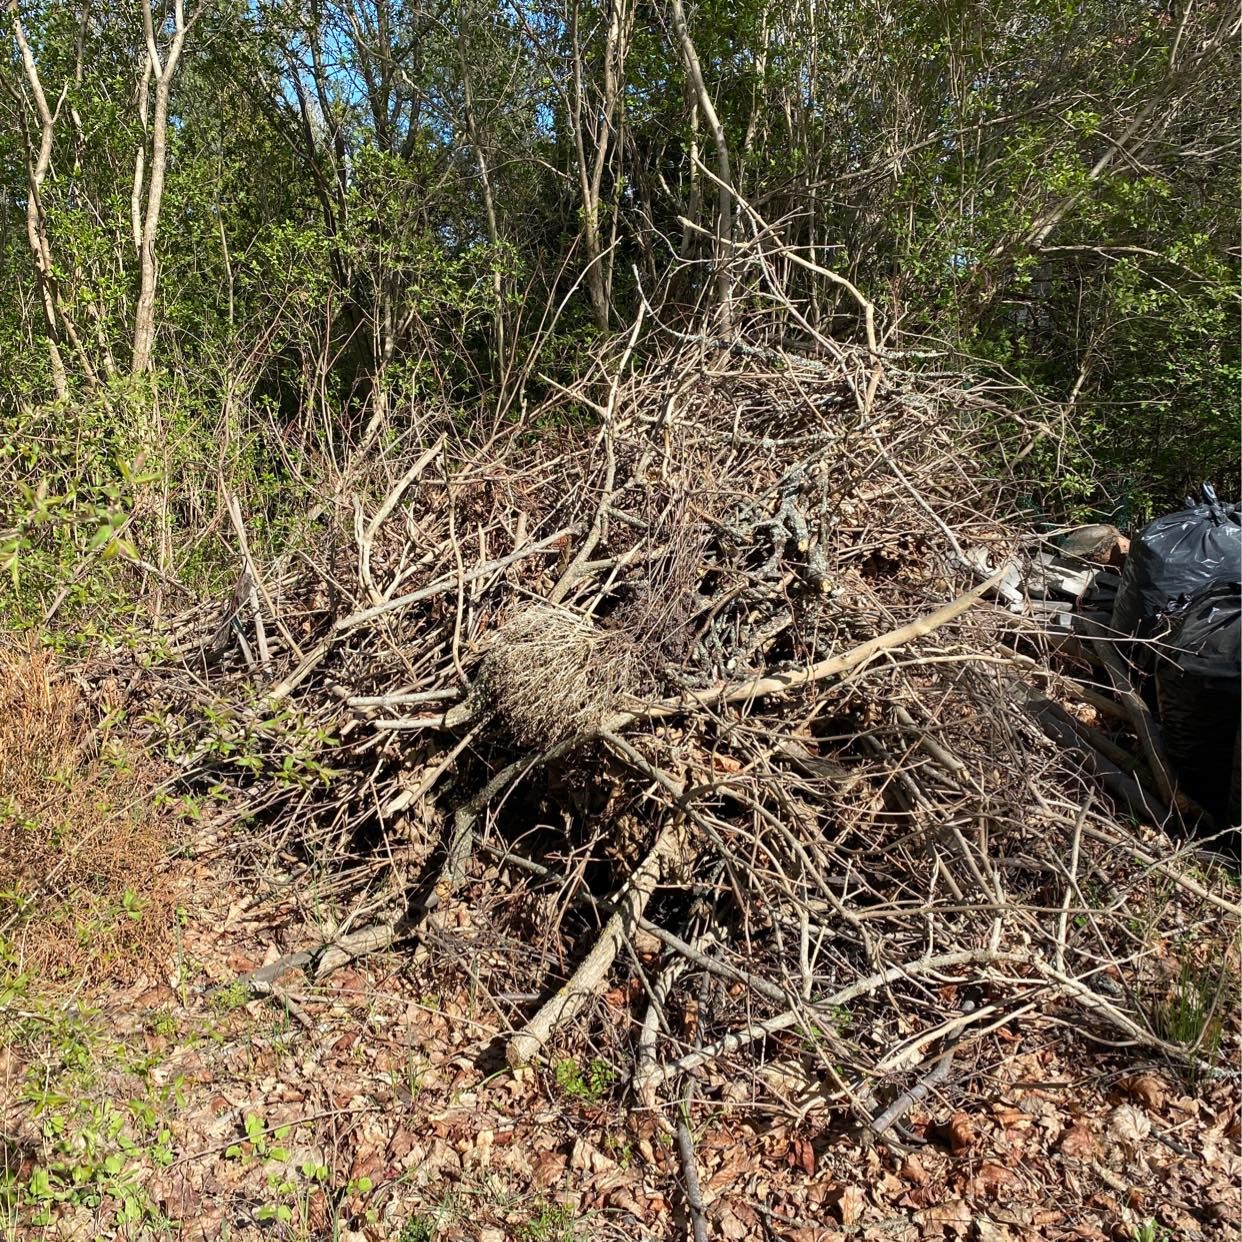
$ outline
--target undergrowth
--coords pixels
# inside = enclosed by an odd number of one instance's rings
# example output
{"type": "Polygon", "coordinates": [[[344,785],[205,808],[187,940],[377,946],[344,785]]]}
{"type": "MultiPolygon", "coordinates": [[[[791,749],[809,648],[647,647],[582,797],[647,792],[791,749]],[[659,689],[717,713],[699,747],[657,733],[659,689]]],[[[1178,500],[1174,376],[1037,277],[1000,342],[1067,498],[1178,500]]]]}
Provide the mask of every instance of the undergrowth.
{"type": "Polygon", "coordinates": [[[0,1025],[0,1059],[3,1063],[3,1087],[11,1104],[0,1139],[0,1225],[6,1238],[29,1236],[25,1230],[49,1226],[68,1212],[78,1224],[108,1218],[122,1229],[168,1226],[140,1172],[145,1165],[165,1169],[175,1160],[171,1120],[183,1099],[184,1078],[154,1073],[160,1058],[115,1038],[99,1011],[83,1001],[70,1006],[41,986],[37,976],[11,973],[0,985],[0,1012],[9,1015],[0,1025]]]}
{"type": "Polygon", "coordinates": [[[1185,1048],[1210,1062],[1219,1055],[1227,1018],[1239,1008],[1239,981],[1236,968],[1229,958],[1228,941],[1212,940],[1202,944],[1178,946],[1162,983],[1150,987],[1142,1000],[1153,1032],[1168,1043],[1185,1048]]]}
{"type": "Polygon", "coordinates": [[[124,735],[124,714],[118,706],[92,706],[53,653],[32,643],[0,649],[0,945],[13,968],[71,982],[127,979],[164,958],[172,932],[172,892],[164,863],[170,844],[171,817],[160,798],[158,772],[137,744],[124,735]]]}

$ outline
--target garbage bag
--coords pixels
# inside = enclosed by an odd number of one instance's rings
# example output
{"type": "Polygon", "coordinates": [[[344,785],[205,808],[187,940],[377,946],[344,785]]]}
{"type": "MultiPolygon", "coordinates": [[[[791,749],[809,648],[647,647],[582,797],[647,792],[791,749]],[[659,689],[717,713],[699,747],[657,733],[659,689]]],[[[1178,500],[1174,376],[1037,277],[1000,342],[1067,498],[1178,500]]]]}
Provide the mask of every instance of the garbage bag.
{"type": "Polygon", "coordinates": [[[1235,741],[1231,777],[1231,790],[1227,815],[1228,826],[1236,828],[1242,827],[1242,725],[1240,725],[1235,741]]]}
{"type": "Polygon", "coordinates": [[[1196,594],[1174,621],[1172,632],[1161,648],[1156,671],[1157,702],[1168,756],[1184,791],[1219,818],[1230,815],[1238,732],[1242,722],[1242,584],[1232,582],[1214,585],[1196,594]]]}
{"type": "Polygon", "coordinates": [[[1187,509],[1153,520],[1132,542],[1113,611],[1113,628],[1121,633],[1146,639],[1156,631],[1160,619],[1184,606],[1198,592],[1218,582],[1242,582],[1242,513],[1237,505],[1219,502],[1211,486],[1204,484],[1200,503],[1189,502],[1187,509]]]}

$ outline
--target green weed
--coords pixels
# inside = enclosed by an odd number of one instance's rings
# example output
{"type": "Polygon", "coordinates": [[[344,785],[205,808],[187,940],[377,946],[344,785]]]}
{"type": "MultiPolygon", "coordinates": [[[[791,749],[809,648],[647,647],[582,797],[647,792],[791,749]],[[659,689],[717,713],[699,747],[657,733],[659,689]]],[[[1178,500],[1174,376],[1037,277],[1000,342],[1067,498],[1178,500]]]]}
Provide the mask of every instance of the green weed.
{"type": "Polygon", "coordinates": [[[406,1221],[399,1236],[398,1242],[433,1242],[438,1231],[440,1222],[437,1216],[433,1214],[419,1214],[406,1221]]]}
{"type": "Polygon", "coordinates": [[[1220,1050],[1225,1017],[1238,1006],[1239,979],[1218,945],[1198,947],[1186,946],[1180,951],[1177,974],[1171,981],[1142,998],[1152,1032],[1164,1040],[1210,1061],[1220,1050]]]}
{"type": "Polygon", "coordinates": [[[596,1104],[605,1096],[617,1077],[615,1069],[606,1062],[599,1059],[592,1059],[584,1070],[575,1059],[569,1058],[557,1062],[554,1072],[557,1087],[566,1097],[596,1104]]]}
{"type": "Polygon", "coordinates": [[[517,1236],[523,1242],[574,1242],[577,1237],[574,1213],[568,1206],[544,1203],[536,1216],[519,1227],[517,1236]]]}
{"type": "Polygon", "coordinates": [[[212,1009],[217,1013],[222,1015],[231,1013],[244,1007],[251,998],[249,989],[244,982],[237,980],[222,988],[211,995],[210,1004],[212,1009]]]}
{"type": "Polygon", "coordinates": [[[176,1157],[168,1118],[171,1109],[182,1102],[183,1080],[153,1088],[121,1105],[112,1100],[95,1098],[99,1065],[110,1062],[149,1082],[150,1064],[144,1059],[127,1064],[123,1048],[101,1042],[93,1013],[84,1009],[76,1013],[48,1007],[14,980],[9,980],[0,999],[15,995],[15,983],[23,993],[24,1021],[7,1032],[11,1043],[38,1050],[19,1092],[39,1130],[40,1142],[35,1162],[25,1169],[0,1169],[0,1218],[11,1230],[51,1227],[63,1211],[86,1209],[123,1232],[133,1228],[164,1230],[171,1224],[148,1197],[142,1169],[169,1167],[176,1157]]]}

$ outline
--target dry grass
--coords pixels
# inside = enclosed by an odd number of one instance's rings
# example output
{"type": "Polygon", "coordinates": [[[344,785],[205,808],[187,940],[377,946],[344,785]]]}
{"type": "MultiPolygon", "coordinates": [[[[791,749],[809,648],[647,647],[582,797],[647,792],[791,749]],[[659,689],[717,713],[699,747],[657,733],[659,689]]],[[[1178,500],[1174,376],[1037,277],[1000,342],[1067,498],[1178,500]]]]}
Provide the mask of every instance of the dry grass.
{"type": "Polygon", "coordinates": [[[524,745],[551,745],[576,732],[596,726],[640,683],[639,652],[629,635],[617,630],[602,630],[574,614],[541,604],[519,612],[498,631],[480,669],[480,683],[514,740],[524,745]]]}
{"type": "Polygon", "coordinates": [[[105,712],[93,707],[54,655],[33,645],[0,649],[0,943],[9,942],[19,968],[57,979],[125,979],[152,965],[168,945],[172,893],[164,864],[168,845],[168,823],[152,804],[157,775],[140,747],[116,735],[105,712]]]}

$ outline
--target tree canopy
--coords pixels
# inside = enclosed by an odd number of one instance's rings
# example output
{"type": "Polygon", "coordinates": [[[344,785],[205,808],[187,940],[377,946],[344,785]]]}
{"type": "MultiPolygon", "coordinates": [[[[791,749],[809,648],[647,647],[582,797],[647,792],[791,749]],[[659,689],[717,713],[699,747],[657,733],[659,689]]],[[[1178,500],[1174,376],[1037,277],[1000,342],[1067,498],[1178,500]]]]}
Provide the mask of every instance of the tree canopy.
{"type": "Polygon", "coordinates": [[[253,490],[289,474],[288,443],[332,456],[404,408],[430,398],[502,413],[583,370],[607,335],[625,331],[643,304],[672,332],[744,333],[759,320],[789,348],[873,337],[874,348],[944,354],[1014,380],[1015,415],[1000,448],[1027,473],[1034,506],[1138,519],[1206,476],[1237,486],[1237,8],[1219,3],[889,0],[637,4],[635,0],[403,3],[392,0],[177,0],[153,5],[7,0],[8,56],[0,102],[1,403],[5,449],[25,507],[3,524],[17,531],[49,506],[33,494],[48,477],[94,521],[139,474],[163,478],[184,523],[204,517],[195,480],[220,471],[253,490]]]}

